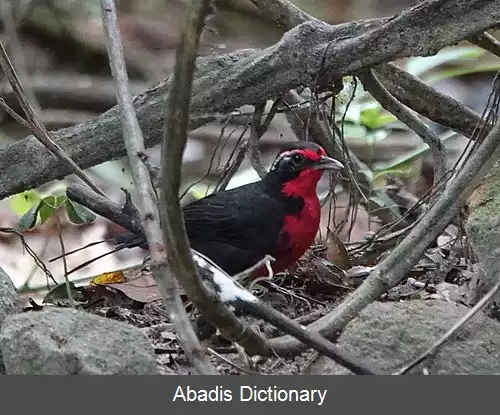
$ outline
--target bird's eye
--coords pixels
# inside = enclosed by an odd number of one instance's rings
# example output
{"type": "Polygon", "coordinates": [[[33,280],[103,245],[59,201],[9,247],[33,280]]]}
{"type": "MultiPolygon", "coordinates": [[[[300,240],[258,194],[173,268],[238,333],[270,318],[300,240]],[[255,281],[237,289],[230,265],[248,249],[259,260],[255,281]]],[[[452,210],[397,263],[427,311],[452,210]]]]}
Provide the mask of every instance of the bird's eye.
{"type": "Polygon", "coordinates": [[[302,154],[297,153],[292,155],[291,159],[294,164],[299,164],[303,161],[303,157],[304,158],[302,154]]]}

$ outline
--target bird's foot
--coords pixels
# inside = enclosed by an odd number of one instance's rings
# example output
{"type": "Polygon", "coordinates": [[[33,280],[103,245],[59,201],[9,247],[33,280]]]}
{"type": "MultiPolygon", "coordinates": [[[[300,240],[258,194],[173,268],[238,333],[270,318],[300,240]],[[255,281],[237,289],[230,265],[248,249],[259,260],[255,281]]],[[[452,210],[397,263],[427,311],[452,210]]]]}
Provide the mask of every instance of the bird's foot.
{"type": "Polygon", "coordinates": [[[243,286],[248,288],[248,289],[252,290],[255,284],[260,281],[265,280],[269,280],[273,278],[274,274],[271,265],[275,260],[274,258],[267,254],[265,257],[249,268],[237,274],[232,278],[243,286]],[[268,272],[267,276],[260,277],[254,278],[255,274],[264,266],[265,266],[268,272]]]}

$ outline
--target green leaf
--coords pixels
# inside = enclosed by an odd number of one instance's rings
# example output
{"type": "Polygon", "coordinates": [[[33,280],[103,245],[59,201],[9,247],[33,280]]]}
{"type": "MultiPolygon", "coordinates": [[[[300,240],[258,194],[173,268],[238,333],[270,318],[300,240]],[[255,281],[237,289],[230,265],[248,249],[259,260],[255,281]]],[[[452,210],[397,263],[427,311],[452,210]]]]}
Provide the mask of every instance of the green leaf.
{"type": "Polygon", "coordinates": [[[55,204],[56,208],[58,208],[65,204],[67,201],[67,196],[65,195],[58,195],[60,196],[56,196],[55,204]]]}
{"type": "Polygon", "coordinates": [[[367,107],[361,111],[360,120],[360,124],[364,125],[370,129],[378,129],[384,127],[389,124],[397,120],[397,118],[391,114],[386,113],[382,113],[382,108],[378,103],[367,107]]]}
{"type": "Polygon", "coordinates": [[[32,208],[40,201],[41,197],[36,190],[30,190],[15,195],[10,198],[10,204],[15,213],[19,215],[23,215],[29,211],[32,208]]]}
{"type": "Polygon", "coordinates": [[[416,76],[420,76],[443,65],[453,63],[458,63],[461,61],[475,60],[483,55],[484,52],[481,48],[472,46],[457,47],[441,50],[437,55],[426,57],[416,57],[409,59],[406,65],[406,70],[410,73],[416,76]]]}
{"type": "Polygon", "coordinates": [[[39,201],[36,205],[31,207],[26,213],[19,218],[17,225],[18,229],[22,232],[24,232],[33,228],[34,228],[37,222],[38,212],[43,202],[39,201]]]}
{"type": "Polygon", "coordinates": [[[48,196],[41,200],[39,212],[40,216],[40,223],[44,223],[53,213],[57,208],[56,205],[56,197],[52,196],[48,196]]]}
{"type": "Polygon", "coordinates": [[[80,224],[91,223],[96,219],[96,215],[92,212],[83,206],[69,199],[66,199],[65,207],[68,217],[72,223],[76,224],[80,224]]]}

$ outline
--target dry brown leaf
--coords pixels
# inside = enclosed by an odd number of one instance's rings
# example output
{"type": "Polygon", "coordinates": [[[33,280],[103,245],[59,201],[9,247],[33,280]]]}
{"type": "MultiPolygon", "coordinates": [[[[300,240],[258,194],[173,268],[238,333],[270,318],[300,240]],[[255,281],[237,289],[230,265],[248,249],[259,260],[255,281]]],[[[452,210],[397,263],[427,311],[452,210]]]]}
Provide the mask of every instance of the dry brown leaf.
{"type": "Polygon", "coordinates": [[[117,283],[105,284],[108,286],[121,292],[129,298],[142,303],[148,303],[162,298],[161,297],[157,285],[153,277],[149,274],[142,274],[135,278],[121,283],[117,283]]]}
{"type": "Polygon", "coordinates": [[[326,254],[326,259],[340,269],[344,271],[349,270],[352,266],[349,255],[343,243],[338,235],[329,228],[327,229],[326,254]]]}

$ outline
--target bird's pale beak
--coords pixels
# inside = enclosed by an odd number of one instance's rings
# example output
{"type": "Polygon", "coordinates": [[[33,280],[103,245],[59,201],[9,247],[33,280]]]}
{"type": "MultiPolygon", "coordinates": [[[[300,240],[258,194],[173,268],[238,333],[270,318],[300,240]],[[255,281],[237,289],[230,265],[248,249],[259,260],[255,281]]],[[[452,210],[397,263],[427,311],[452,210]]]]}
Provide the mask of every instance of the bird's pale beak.
{"type": "Polygon", "coordinates": [[[313,168],[319,170],[327,170],[338,171],[343,169],[344,168],[343,164],[338,161],[335,159],[324,156],[322,156],[321,159],[314,164],[313,168]]]}

